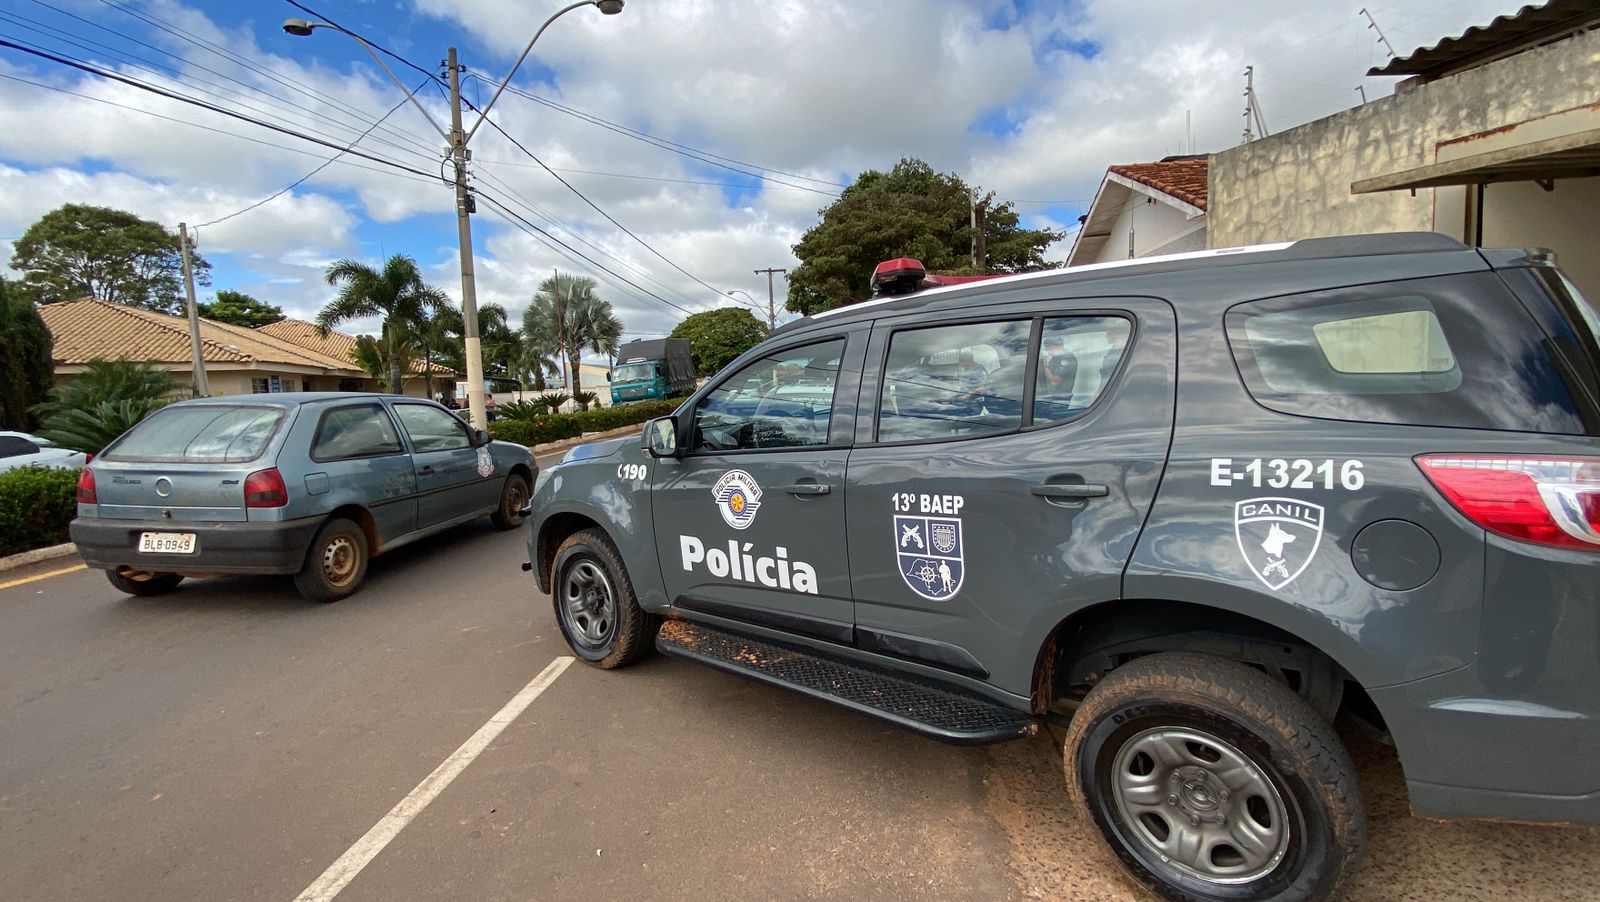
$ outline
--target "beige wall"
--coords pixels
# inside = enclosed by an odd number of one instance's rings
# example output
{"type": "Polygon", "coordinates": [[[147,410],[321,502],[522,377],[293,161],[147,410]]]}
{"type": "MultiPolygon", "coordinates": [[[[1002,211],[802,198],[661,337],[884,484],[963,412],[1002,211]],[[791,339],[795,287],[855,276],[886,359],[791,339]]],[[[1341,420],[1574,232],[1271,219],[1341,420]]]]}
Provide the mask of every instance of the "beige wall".
{"type": "MultiPolygon", "coordinates": [[[[1218,247],[1364,232],[1436,230],[1460,239],[1462,235],[1461,188],[1405,190],[1363,195],[1350,194],[1352,182],[1450,159],[1454,140],[1600,102],[1600,31],[1592,31],[1546,47],[1528,51],[1213,155],[1209,168],[1208,245],[1218,247]]],[[[1597,227],[1586,210],[1594,210],[1595,179],[1559,181],[1551,194],[1528,182],[1488,186],[1485,207],[1484,245],[1550,246],[1586,292],[1600,296],[1600,262],[1593,261],[1597,227]]]]}
{"type": "MultiPolygon", "coordinates": [[[[244,395],[253,393],[252,380],[276,375],[283,379],[294,379],[295,390],[301,390],[309,381],[311,391],[339,391],[346,376],[324,375],[268,369],[226,369],[208,366],[207,377],[210,396],[244,395]]],[[[405,395],[413,397],[426,397],[426,382],[420,377],[405,380],[405,395]]],[[[186,387],[192,383],[191,370],[186,367],[171,369],[173,376],[186,387]]],[[[54,375],[54,384],[60,388],[76,377],[76,372],[57,371],[54,375]]],[[[376,391],[378,383],[369,377],[361,377],[359,391],[376,391]]],[[[434,390],[438,391],[448,384],[449,375],[442,379],[436,378],[434,390]]]]}

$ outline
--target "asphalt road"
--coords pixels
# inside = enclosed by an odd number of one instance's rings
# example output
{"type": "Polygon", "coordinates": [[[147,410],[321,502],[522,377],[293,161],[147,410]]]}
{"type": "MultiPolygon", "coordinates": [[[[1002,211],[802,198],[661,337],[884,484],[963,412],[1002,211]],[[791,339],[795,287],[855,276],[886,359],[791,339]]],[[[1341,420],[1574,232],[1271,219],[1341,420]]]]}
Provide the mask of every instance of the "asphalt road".
{"type": "MultiPolygon", "coordinates": [[[[484,522],[375,560],[363,591],[333,606],[301,601],[286,578],[190,580],[169,596],[140,600],[117,594],[97,571],[79,570],[0,589],[0,898],[24,900],[293,900],[565,650],[548,603],[522,571],[523,533],[496,533],[484,522]]],[[[1107,864],[1065,805],[1057,754],[1048,738],[985,749],[949,748],[784,691],[659,657],[611,674],[576,664],[566,669],[342,889],[343,900],[926,898],[1123,900],[1140,898],[1107,864]]],[[[1386,748],[1352,735],[1373,816],[1368,861],[1357,899],[1592,899],[1600,861],[1600,831],[1483,824],[1437,824],[1408,817],[1397,765],[1386,748]]],[[[0,584],[73,565],[68,559],[0,575],[0,584]]]]}

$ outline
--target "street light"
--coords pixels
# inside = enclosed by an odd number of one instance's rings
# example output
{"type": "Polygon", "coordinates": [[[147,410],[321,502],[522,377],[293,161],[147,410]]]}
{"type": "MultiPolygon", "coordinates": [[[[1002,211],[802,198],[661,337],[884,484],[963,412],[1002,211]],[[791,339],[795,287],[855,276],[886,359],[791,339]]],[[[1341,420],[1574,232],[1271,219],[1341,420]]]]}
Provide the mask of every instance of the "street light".
{"type": "MultiPolygon", "coordinates": [[[[761,308],[759,302],[754,299],[749,293],[738,289],[727,291],[725,295],[731,297],[735,294],[742,294],[749,302],[752,307],[758,312],[761,308]]],[[[775,317],[775,313],[770,304],[768,309],[769,331],[776,328],[775,317]]]]}
{"type": "Polygon", "coordinates": [[[746,300],[753,309],[759,311],[760,307],[757,301],[747,292],[737,289],[726,291],[725,296],[731,297],[736,294],[743,295],[746,300]]]}
{"type": "Polygon", "coordinates": [[[383,61],[374,48],[361,36],[332,23],[293,19],[284,20],[283,31],[294,36],[310,36],[317,28],[329,28],[343,33],[357,40],[428,121],[448,142],[454,168],[462,290],[462,312],[469,404],[473,427],[483,430],[487,425],[484,397],[483,365],[478,325],[470,215],[475,206],[467,182],[467,143],[487,118],[488,113],[546,28],[557,18],[579,7],[594,6],[607,16],[622,12],[625,0],[582,0],[556,11],[537,30],[479,115],[471,129],[463,130],[461,118],[460,71],[455,47],[448,48],[447,63],[451,97],[451,127],[447,132],[435,121],[410,90],[383,61]]]}

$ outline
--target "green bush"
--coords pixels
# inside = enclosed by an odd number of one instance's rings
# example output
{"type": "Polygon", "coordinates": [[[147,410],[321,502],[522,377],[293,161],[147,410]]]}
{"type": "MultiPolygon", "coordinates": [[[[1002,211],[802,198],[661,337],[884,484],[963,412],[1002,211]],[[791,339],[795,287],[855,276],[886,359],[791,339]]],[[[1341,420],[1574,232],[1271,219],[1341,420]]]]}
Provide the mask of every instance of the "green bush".
{"type": "Polygon", "coordinates": [[[502,419],[490,424],[490,430],[498,439],[532,447],[536,445],[579,436],[586,432],[598,432],[641,423],[653,418],[670,414],[677,406],[677,401],[650,401],[636,404],[599,408],[578,413],[552,414],[531,419],[502,419]]]}
{"type": "Polygon", "coordinates": [[[0,473],[0,557],[69,541],[68,524],[75,514],[76,507],[75,494],[79,471],[75,469],[55,469],[35,467],[22,467],[0,473]]]}

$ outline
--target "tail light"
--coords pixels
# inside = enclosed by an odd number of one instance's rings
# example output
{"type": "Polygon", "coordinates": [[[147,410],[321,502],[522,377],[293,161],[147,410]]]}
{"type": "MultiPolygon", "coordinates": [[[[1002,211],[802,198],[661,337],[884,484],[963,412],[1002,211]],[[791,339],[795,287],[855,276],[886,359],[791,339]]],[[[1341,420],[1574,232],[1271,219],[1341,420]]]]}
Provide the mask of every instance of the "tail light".
{"type": "Polygon", "coordinates": [[[93,504],[97,503],[94,472],[86,467],[80,471],[76,491],[76,501],[80,503],[93,504]]]}
{"type": "Polygon", "coordinates": [[[1542,545],[1600,551],[1600,458],[1572,457],[1461,455],[1439,454],[1422,456],[1416,460],[1426,476],[1456,508],[1486,530],[1510,538],[1542,545]]]}
{"type": "Polygon", "coordinates": [[[286,506],[288,499],[286,486],[281,474],[277,468],[271,468],[250,473],[244,481],[243,489],[246,508],[270,508],[286,506]]]}

